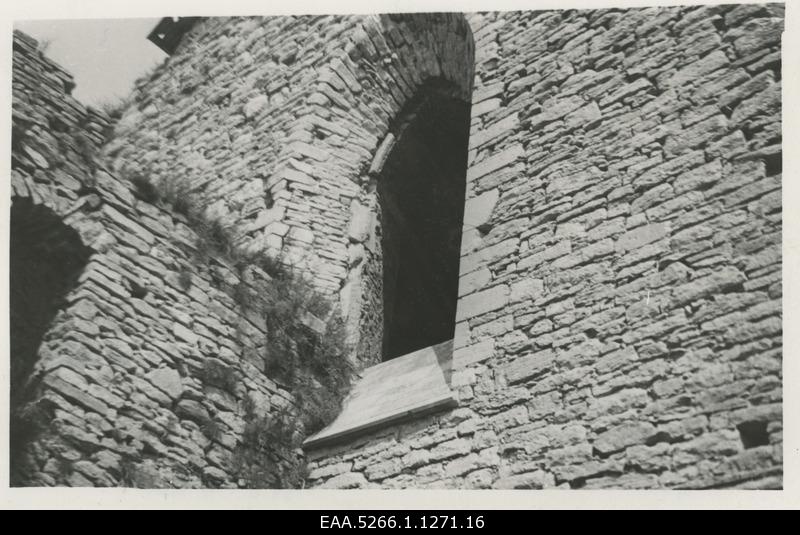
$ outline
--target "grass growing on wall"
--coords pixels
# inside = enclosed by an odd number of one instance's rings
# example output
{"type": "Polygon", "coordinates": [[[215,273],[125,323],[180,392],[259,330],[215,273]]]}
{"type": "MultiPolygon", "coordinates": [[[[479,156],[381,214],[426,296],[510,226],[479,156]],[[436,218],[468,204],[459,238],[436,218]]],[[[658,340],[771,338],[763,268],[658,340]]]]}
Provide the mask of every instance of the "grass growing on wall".
{"type": "MultiPolygon", "coordinates": [[[[353,370],[345,340],[344,322],[331,302],[316,291],[311,281],[279,258],[242,253],[234,247],[234,232],[219,220],[208,218],[198,206],[192,203],[188,185],[179,181],[169,184],[154,184],[137,174],[130,178],[136,196],[145,202],[167,204],[176,212],[184,215],[197,236],[194,253],[195,263],[206,263],[212,258],[223,260],[239,272],[241,282],[230,289],[230,295],[242,311],[263,318],[266,339],[257,341],[265,375],[283,385],[294,397],[294,408],[259,409],[248,396],[243,401],[245,428],[233,452],[231,466],[241,485],[248,488],[297,488],[302,486],[305,475],[305,463],[300,447],[304,439],[330,423],[339,412],[341,402],[349,389],[353,370]],[[251,268],[255,268],[267,276],[253,277],[251,268]]],[[[212,366],[203,370],[203,383],[219,386],[231,394],[236,390],[233,375],[212,366]]],[[[192,284],[189,270],[180,273],[179,283],[186,291],[192,284]]],[[[204,434],[213,441],[217,428],[207,423],[203,428],[204,434]]]]}
{"type": "Polygon", "coordinates": [[[268,413],[259,413],[252,402],[245,403],[245,429],[232,457],[232,469],[245,488],[302,488],[305,475],[305,467],[302,457],[296,452],[300,444],[294,424],[294,417],[288,410],[282,409],[268,413]]]}
{"type": "Polygon", "coordinates": [[[290,269],[265,266],[272,269],[273,279],[246,287],[240,283],[235,293],[239,305],[264,317],[267,332],[263,357],[265,374],[287,386],[295,401],[295,410],[280,410],[267,414],[258,414],[253,404],[246,406],[246,428],[234,454],[234,464],[238,474],[248,488],[280,487],[293,489],[301,485],[306,473],[302,457],[297,452],[303,439],[321,429],[335,418],[339,411],[341,402],[349,389],[353,369],[348,357],[342,321],[329,302],[319,295],[305,278],[290,269]]]}
{"type": "Polygon", "coordinates": [[[51,425],[54,419],[53,406],[44,398],[36,402],[22,405],[12,400],[10,411],[9,433],[10,487],[24,486],[27,477],[26,470],[30,468],[25,457],[28,446],[45,432],[51,425]]]}

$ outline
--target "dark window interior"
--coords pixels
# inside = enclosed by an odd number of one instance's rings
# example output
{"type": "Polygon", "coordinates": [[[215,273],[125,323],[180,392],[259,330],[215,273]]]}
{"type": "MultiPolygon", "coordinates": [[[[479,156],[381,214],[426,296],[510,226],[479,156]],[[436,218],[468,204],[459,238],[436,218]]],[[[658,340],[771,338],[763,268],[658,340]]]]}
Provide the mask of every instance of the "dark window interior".
{"type": "Polygon", "coordinates": [[[389,359],[451,339],[453,335],[458,288],[460,244],[464,205],[470,111],[469,103],[435,92],[429,92],[413,104],[413,111],[405,115],[406,121],[379,177],[378,192],[380,198],[384,281],[384,315],[383,360],[389,359]]]}

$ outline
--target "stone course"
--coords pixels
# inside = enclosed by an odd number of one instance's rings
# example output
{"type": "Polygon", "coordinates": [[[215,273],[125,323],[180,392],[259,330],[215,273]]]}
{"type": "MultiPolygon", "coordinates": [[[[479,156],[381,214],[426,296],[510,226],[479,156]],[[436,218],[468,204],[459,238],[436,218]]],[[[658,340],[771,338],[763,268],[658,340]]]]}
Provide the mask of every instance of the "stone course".
{"type": "Polygon", "coordinates": [[[236,228],[239,248],[281,253],[314,276],[319,289],[341,302],[362,366],[378,360],[381,254],[374,179],[398,133],[398,121],[419,89],[435,79],[454,97],[472,102],[467,185],[451,387],[460,406],[379,429],[333,446],[308,449],[308,488],[774,488],[782,486],[781,61],[782,4],[455,14],[203,19],[186,34],[172,57],[139,84],[109,139],[104,114],[86,109],[69,96],[71,77],[36,51],[35,41],[15,33],[12,195],[46,205],[77,231],[94,253],[42,344],[35,374],[43,379],[39,392],[57,406],[53,428],[28,449],[24,480],[31,485],[118,485],[131,478],[143,486],[237,487],[229,458],[243,429],[246,398],[265,411],[293,404],[290,393],[250,361],[263,327],[239,310],[226,290],[239,276],[219,260],[197,266],[190,251],[195,232],[180,213],[135,198],[130,180],[139,175],[157,183],[184,182],[210,213],[236,228]],[[201,382],[202,368],[211,359],[236,371],[241,385],[233,393],[201,382]],[[199,425],[211,415],[222,432],[210,440],[199,425]],[[185,269],[192,275],[188,291],[179,282],[185,269]],[[103,153],[86,161],[87,146],[103,153]]]}
{"type": "Polygon", "coordinates": [[[126,110],[104,152],[114,171],[126,175],[144,174],[156,182],[181,181],[211,206],[207,209],[238,230],[241,248],[283,255],[288,262],[312,275],[320,291],[341,299],[353,342],[360,342],[359,358],[365,363],[378,363],[382,326],[378,320],[382,287],[371,280],[382,271],[376,192],[371,180],[392,144],[400,116],[422,85],[437,80],[454,96],[468,103],[473,75],[472,45],[466,20],[458,14],[239,18],[207,18],[185,35],[175,54],[149,77],[141,80],[131,100],[136,104],[126,110]]]}
{"type": "Polygon", "coordinates": [[[238,282],[238,274],[220,260],[198,265],[192,250],[196,237],[184,216],[135,198],[132,185],[102,166],[98,155],[110,120],[101,112],[86,108],[71,97],[72,78],[40,53],[36,42],[20,32],[14,32],[12,203],[32,202],[51,210],[79,234],[84,246],[91,249],[89,260],[43,339],[34,368],[26,384],[29,398],[53,412],[46,429],[13,465],[15,484],[42,486],[238,487],[231,464],[231,455],[244,427],[244,401],[253,399],[264,412],[293,404],[290,392],[265,376],[257,361],[245,357],[263,337],[263,327],[252,323],[231,297],[230,288],[238,282]],[[203,371],[208,362],[225,365],[241,379],[235,392],[227,392],[204,382],[203,371]],[[203,431],[210,421],[218,431],[213,435],[203,431]],[[187,289],[179,282],[183,275],[192,281],[187,289]]]}
{"type": "MultiPolygon", "coordinates": [[[[781,486],[781,371],[780,42],[782,6],[721,6],[616,10],[468,14],[476,49],[470,153],[453,378],[461,406],[453,411],[388,429],[335,448],[309,452],[315,470],[347,459],[362,488],[769,488],[781,486]],[[738,412],[763,431],[763,445],[752,447],[738,412]],[[391,474],[368,467],[395,460],[391,474]],[[403,446],[431,453],[406,457],[403,446]]],[[[338,481],[319,475],[314,484],[337,487],[338,481]]]]}

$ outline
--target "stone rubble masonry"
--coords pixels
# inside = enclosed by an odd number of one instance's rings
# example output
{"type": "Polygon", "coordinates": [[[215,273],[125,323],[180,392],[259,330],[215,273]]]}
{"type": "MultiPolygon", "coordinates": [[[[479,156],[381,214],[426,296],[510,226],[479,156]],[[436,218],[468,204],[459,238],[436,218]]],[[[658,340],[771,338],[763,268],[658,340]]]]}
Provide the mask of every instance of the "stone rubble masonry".
{"type": "Polygon", "coordinates": [[[312,485],[339,488],[765,488],[782,486],[781,200],[780,40],[784,13],[781,5],[720,5],[619,10],[486,13],[467,15],[475,42],[475,66],[469,166],[452,384],[461,405],[454,410],[374,432],[344,444],[309,452],[312,485]],[[759,446],[747,448],[739,430],[744,420],[764,432],[759,446]],[[335,477],[323,471],[337,466],[335,477]]]}
{"type": "Polygon", "coordinates": [[[102,112],[86,108],[69,95],[73,79],[40,53],[36,41],[16,31],[13,42],[13,140],[11,181],[12,201],[26,198],[53,211],[79,233],[84,244],[92,249],[91,258],[42,342],[33,376],[42,380],[34,395],[55,407],[54,418],[47,429],[15,464],[26,485],[115,486],[135,484],[137,480],[148,486],[192,488],[240,486],[229,460],[245,423],[244,403],[249,397],[265,412],[293,404],[291,393],[265,376],[258,365],[243,356],[264,338],[262,328],[248,319],[217,281],[224,280],[231,286],[238,282],[238,274],[222,262],[198,263],[190,251],[196,239],[184,216],[134,198],[132,185],[101,165],[92,171],[86,160],[86,151],[99,151],[109,121],[102,112]],[[236,392],[225,392],[203,382],[203,369],[208,361],[229,367],[241,380],[236,392]],[[209,438],[202,427],[217,421],[218,434],[209,438]],[[179,282],[182,272],[192,281],[187,291],[179,282]]]}
{"type": "MultiPolygon", "coordinates": [[[[103,150],[114,172],[130,175],[141,174],[156,182],[182,181],[208,206],[207,210],[237,229],[242,248],[281,254],[285,260],[311,275],[320,292],[336,297],[346,293],[341,302],[351,338],[373,330],[381,288],[367,281],[370,272],[381,273],[376,190],[369,185],[374,167],[381,167],[394,138],[390,127],[421,86],[431,79],[447,82],[454,95],[468,103],[473,79],[472,45],[466,20],[460,14],[408,15],[213,18],[200,21],[183,39],[176,53],[137,86],[130,106],[117,125],[114,137],[103,150]]],[[[359,354],[363,362],[379,362],[381,354],[359,354]]],[[[381,343],[365,343],[369,347],[381,347],[381,343]]]]}
{"type": "Polygon", "coordinates": [[[249,363],[247,348],[260,334],[211,279],[236,279],[223,265],[194,266],[180,245],[192,242],[193,231],[178,214],[133,199],[127,179],[137,173],[156,181],[185,180],[207,209],[238,229],[241,247],[259,251],[279,251],[312,273],[320,289],[341,300],[354,337],[376,304],[367,257],[380,254],[372,171],[381,166],[381,147],[390,147],[393,121],[427,79],[446,80],[456,97],[472,100],[466,206],[451,384],[459,407],[373,431],[341,444],[307,451],[309,488],[772,488],[782,486],[781,71],[782,4],[454,14],[203,19],[185,36],[174,55],[138,85],[104,152],[93,188],[83,188],[88,173],[73,149],[58,169],[52,158],[57,137],[46,119],[53,112],[75,131],[96,116],[68,97],[69,76],[38,54],[25,36],[15,36],[14,124],[27,134],[13,156],[12,191],[54,207],[95,252],[61,316],[96,324],[101,333],[60,336],[56,324],[39,352],[47,392],[58,404],[58,429],[31,448],[32,484],[119,484],[125,456],[144,455],[143,465],[165,486],[232,486],[229,457],[241,430],[244,395],[268,409],[292,404],[290,395],[249,363]],[[232,395],[199,384],[203,359],[218,359],[241,371],[244,388],[232,395]],[[197,424],[208,412],[224,422],[221,438],[209,442],[197,424]],[[188,265],[194,282],[188,292],[177,286],[178,273],[188,265]],[[130,280],[149,290],[143,299],[130,296],[130,280]],[[71,474],[60,473],[63,459],[75,460],[71,474]]]}

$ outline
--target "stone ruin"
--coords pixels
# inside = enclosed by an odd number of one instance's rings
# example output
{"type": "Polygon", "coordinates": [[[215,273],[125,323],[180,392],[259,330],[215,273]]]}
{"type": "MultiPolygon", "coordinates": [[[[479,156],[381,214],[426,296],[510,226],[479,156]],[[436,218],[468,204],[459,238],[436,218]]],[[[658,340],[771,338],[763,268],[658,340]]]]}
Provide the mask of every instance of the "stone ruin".
{"type": "Polygon", "coordinates": [[[243,487],[249,484],[236,469],[235,454],[252,416],[298,411],[297,391],[267,370],[260,355],[268,329],[261,317],[242,308],[231,288],[250,287],[257,292],[281,283],[257,267],[242,272],[220,255],[197,260],[202,229],[177,204],[190,201],[231,233],[233,248],[251,258],[276,258],[304,274],[343,316],[350,360],[357,372],[338,417],[317,434],[295,429],[305,443],[263,456],[267,486],[288,486],[280,468],[302,464],[304,488],[778,488],[782,487],[781,68],[782,4],[431,14],[164,19],[149,37],[171,56],[142,79],[116,119],[74,100],[72,77],[40,52],[33,38],[14,32],[11,196],[11,484],[29,486],[243,487]],[[142,191],[173,191],[171,204],[142,191]],[[225,371],[223,380],[209,380],[208,367],[225,371]]]}

